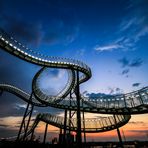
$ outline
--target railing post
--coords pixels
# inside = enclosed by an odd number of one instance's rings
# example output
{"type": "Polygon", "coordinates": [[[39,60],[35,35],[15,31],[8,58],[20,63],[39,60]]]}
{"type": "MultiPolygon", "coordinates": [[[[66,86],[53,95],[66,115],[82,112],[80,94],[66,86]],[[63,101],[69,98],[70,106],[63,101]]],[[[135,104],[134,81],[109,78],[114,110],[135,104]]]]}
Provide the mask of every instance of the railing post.
{"type": "Polygon", "coordinates": [[[123,95],[124,102],[125,108],[127,107],[125,95],[123,95]]]}
{"type": "Polygon", "coordinates": [[[138,94],[140,99],[140,103],[143,104],[144,104],[143,100],[141,96],[141,93],[139,91],[138,94]]]}

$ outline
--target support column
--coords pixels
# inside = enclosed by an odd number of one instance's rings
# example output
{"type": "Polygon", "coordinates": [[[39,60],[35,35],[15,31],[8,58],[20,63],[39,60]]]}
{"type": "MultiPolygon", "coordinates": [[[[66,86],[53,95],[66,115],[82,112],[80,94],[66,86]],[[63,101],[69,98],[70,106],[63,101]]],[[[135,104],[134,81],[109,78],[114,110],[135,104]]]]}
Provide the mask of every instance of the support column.
{"type": "Polygon", "coordinates": [[[34,107],[32,104],[31,109],[27,123],[25,130],[24,136],[23,139],[24,141],[25,139],[26,138],[29,125],[33,111],[34,107]]]}
{"type": "Polygon", "coordinates": [[[76,74],[77,72],[77,84],[76,91],[77,105],[77,136],[76,134],[77,145],[78,147],[82,147],[82,143],[81,130],[81,119],[80,104],[80,98],[79,93],[80,95],[79,84],[79,71],[77,70],[76,74]]]}
{"type": "Polygon", "coordinates": [[[34,132],[35,128],[34,128],[31,134],[30,141],[33,141],[34,136],[34,132]]]}
{"type": "Polygon", "coordinates": [[[66,136],[67,124],[67,109],[65,109],[65,113],[64,124],[64,140],[63,138],[65,144],[66,142],[66,136]]]}
{"type": "Polygon", "coordinates": [[[116,118],[114,114],[114,118],[116,126],[118,136],[119,140],[119,141],[121,148],[124,148],[123,145],[122,139],[119,128],[118,129],[116,118]]]}
{"type": "MultiPolygon", "coordinates": [[[[71,117],[72,119],[71,114],[71,110],[69,110],[69,134],[71,131],[71,117]]],[[[71,104],[72,94],[70,90],[70,92],[70,106],[71,108],[71,104]]]]}
{"type": "Polygon", "coordinates": [[[59,133],[60,131],[59,136],[59,144],[62,144],[63,140],[62,129],[63,128],[58,129],[60,130],[59,133]]]}
{"type": "Polygon", "coordinates": [[[46,123],[45,131],[44,136],[43,142],[45,145],[46,139],[46,138],[48,127],[48,123],[46,123]]]}
{"type": "Polygon", "coordinates": [[[24,132],[23,141],[26,137],[27,132],[31,117],[33,109],[33,105],[30,103],[32,100],[32,94],[33,96],[32,92],[29,99],[30,102],[28,102],[25,112],[23,118],[19,131],[16,141],[17,139],[17,141],[21,139],[20,138],[21,132],[22,134],[24,132]],[[29,116],[27,124],[27,127],[25,121],[26,123],[25,119],[28,117],[26,116],[29,116]],[[29,110],[31,106],[31,110],[29,112],[29,110]],[[22,132],[22,131],[24,127],[24,131],[22,132]]]}
{"type": "Polygon", "coordinates": [[[23,127],[24,121],[25,123],[25,118],[29,107],[29,103],[28,102],[27,107],[25,111],[21,125],[19,131],[17,138],[18,141],[20,139],[20,135],[23,127]]]}
{"type": "Polygon", "coordinates": [[[62,128],[60,128],[60,134],[62,134],[62,128]]]}
{"type": "Polygon", "coordinates": [[[3,93],[3,92],[0,88],[0,97],[3,93]]]}
{"type": "MultiPolygon", "coordinates": [[[[86,143],[86,139],[85,126],[85,121],[84,110],[83,113],[83,123],[84,135],[84,143],[86,143]]],[[[83,106],[83,101],[82,104],[83,106]]]]}

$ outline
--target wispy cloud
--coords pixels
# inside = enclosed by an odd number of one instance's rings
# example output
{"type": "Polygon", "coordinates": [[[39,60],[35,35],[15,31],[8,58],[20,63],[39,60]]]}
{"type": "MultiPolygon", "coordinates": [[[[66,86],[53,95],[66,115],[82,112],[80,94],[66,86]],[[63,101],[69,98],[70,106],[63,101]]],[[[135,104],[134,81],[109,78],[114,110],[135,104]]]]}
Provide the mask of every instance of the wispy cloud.
{"type": "Polygon", "coordinates": [[[78,50],[77,49],[76,54],[77,58],[79,56],[80,57],[84,56],[84,55],[86,51],[87,50],[83,48],[78,50]]]}
{"type": "Polygon", "coordinates": [[[111,50],[122,48],[122,46],[117,44],[109,44],[111,45],[98,46],[97,45],[94,49],[101,52],[102,51],[113,51],[111,50]]]}
{"type": "Polygon", "coordinates": [[[122,20],[119,26],[119,35],[120,33],[122,37],[123,36],[127,38],[126,39],[122,41],[124,45],[130,48],[136,48],[135,45],[143,36],[148,35],[148,18],[147,14],[148,4],[145,0],[141,1],[134,0],[136,1],[130,1],[129,6],[131,6],[127,8],[128,13],[127,14],[122,20]],[[128,46],[129,44],[130,42],[130,46],[128,46]]]}
{"type": "Polygon", "coordinates": [[[134,18],[132,18],[129,20],[125,20],[121,22],[120,27],[120,31],[124,31],[128,29],[134,24],[135,24],[136,20],[135,16],[134,18]]]}
{"type": "Polygon", "coordinates": [[[135,37],[135,41],[141,40],[140,39],[141,37],[147,35],[148,33],[148,26],[144,26],[139,32],[138,31],[135,37]]]}
{"type": "Polygon", "coordinates": [[[118,30],[112,40],[102,46],[97,45],[94,49],[98,51],[111,51],[117,49],[124,50],[122,51],[130,50],[134,50],[138,48],[137,43],[138,42],[145,36],[148,35],[148,18],[147,13],[148,7],[148,3],[143,0],[141,1],[134,0],[136,1],[130,1],[126,8],[127,13],[124,14],[126,14],[121,20],[121,21],[118,26],[117,29],[118,30]]]}

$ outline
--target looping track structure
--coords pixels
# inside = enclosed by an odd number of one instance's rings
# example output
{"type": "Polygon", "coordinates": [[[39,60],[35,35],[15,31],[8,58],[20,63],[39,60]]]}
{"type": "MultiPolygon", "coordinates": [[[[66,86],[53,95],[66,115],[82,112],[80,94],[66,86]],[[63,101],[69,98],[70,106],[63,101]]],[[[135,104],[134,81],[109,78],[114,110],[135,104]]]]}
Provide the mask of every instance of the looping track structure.
{"type": "MultiPolygon", "coordinates": [[[[34,64],[38,65],[43,67],[36,73],[33,79],[32,84],[32,94],[29,94],[22,90],[11,85],[5,84],[0,84],[0,92],[6,91],[15,95],[22,99],[33,106],[44,107],[50,106],[51,107],[58,108],[71,111],[77,111],[77,118],[66,118],[66,129],[72,131],[88,132],[88,133],[109,131],[120,127],[126,124],[130,119],[132,114],[139,114],[148,113],[148,87],[143,88],[137,91],[131,92],[131,93],[112,96],[105,96],[93,98],[87,97],[82,96],[79,92],[79,86],[91,78],[91,69],[87,65],[80,61],[69,59],[57,57],[50,57],[36,52],[26,47],[5,32],[0,28],[0,48],[21,59],[34,64]],[[55,68],[66,69],[68,73],[68,81],[66,85],[62,91],[56,96],[50,96],[41,90],[40,86],[38,82],[43,71],[49,68],[55,68]],[[86,118],[80,121],[81,112],[85,112],[107,114],[112,115],[108,117],[86,118]]],[[[61,129],[65,129],[65,120],[63,117],[47,114],[40,113],[36,117],[35,121],[29,130],[27,130],[26,136],[32,133],[33,129],[38,125],[39,121],[44,121],[44,122],[60,128],[61,129]]]]}

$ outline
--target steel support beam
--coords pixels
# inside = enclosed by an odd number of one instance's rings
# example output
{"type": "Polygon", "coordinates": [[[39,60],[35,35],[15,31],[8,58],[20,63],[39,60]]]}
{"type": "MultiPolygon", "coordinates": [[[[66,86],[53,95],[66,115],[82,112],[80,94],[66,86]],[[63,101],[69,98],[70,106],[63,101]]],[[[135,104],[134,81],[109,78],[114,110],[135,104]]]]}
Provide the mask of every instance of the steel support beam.
{"type": "Polygon", "coordinates": [[[118,136],[120,145],[121,148],[124,148],[123,145],[122,139],[119,128],[117,126],[117,121],[115,116],[114,114],[114,118],[116,126],[118,136]]]}
{"type": "MultiPolygon", "coordinates": [[[[30,103],[29,101],[28,103],[23,117],[23,118],[18,134],[16,141],[17,139],[17,141],[20,140],[20,136],[22,132],[24,126],[24,132],[23,141],[25,138],[25,136],[27,133],[28,128],[32,113],[33,109],[33,107],[30,103]],[[25,121],[26,123],[25,119],[26,119],[29,114],[29,120],[28,118],[27,127],[26,125],[25,121]],[[29,110],[31,106],[31,111],[29,111],[29,110]]],[[[30,102],[32,99],[32,92],[29,99],[30,102]]]]}
{"type": "MultiPolygon", "coordinates": [[[[84,110],[83,113],[83,124],[84,136],[84,143],[86,143],[86,139],[85,126],[85,121],[84,110]]],[[[83,105],[83,100],[82,102],[82,107],[83,105]]]]}
{"type": "Polygon", "coordinates": [[[64,140],[64,143],[66,143],[66,136],[67,124],[67,109],[65,109],[65,113],[64,117],[65,115],[64,120],[64,138],[63,136],[64,140]]]}
{"type": "Polygon", "coordinates": [[[35,128],[34,128],[31,134],[30,141],[33,141],[35,128]]]}
{"type": "MultiPolygon", "coordinates": [[[[71,114],[71,110],[69,110],[69,134],[71,131],[71,121],[72,117],[71,114]]],[[[72,94],[70,90],[70,92],[70,106],[71,108],[71,104],[72,94]]]]}
{"type": "Polygon", "coordinates": [[[76,137],[77,143],[77,147],[82,147],[82,143],[81,128],[81,119],[80,104],[80,98],[79,93],[80,95],[79,81],[79,71],[77,70],[76,72],[77,76],[76,74],[77,78],[77,84],[76,91],[77,105],[77,133],[76,137]]]}
{"type": "Polygon", "coordinates": [[[45,144],[46,140],[47,133],[48,127],[48,123],[46,123],[44,135],[43,143],[45,144]]]}
{"type": "Polygon", "coordinates": [[[33,111],[34,107],[32,104],[31,109],[29,115],[29,116],[26,127],[25,128],[25,132],[23,138],[24,141],[25,139],[26,138],[29,125],[33,111]]]}

